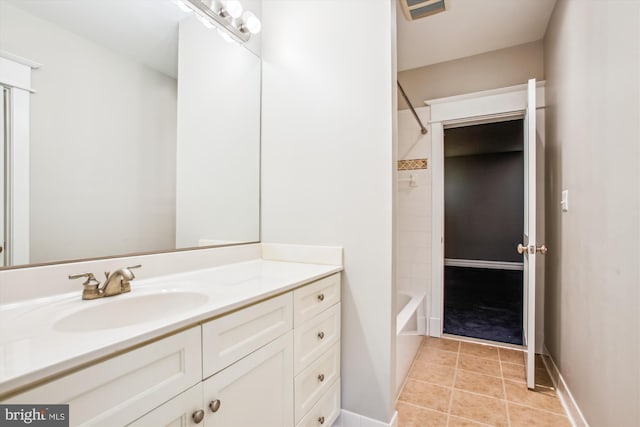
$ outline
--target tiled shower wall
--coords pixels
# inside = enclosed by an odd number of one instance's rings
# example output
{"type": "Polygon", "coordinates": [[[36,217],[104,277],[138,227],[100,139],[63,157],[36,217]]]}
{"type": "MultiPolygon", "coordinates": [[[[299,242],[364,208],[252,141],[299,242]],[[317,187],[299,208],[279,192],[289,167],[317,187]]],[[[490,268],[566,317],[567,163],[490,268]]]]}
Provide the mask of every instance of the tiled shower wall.
{"type": "MultiPolygon", "coordinates": [[[[421,135],[420,128],[410,110],[399,110],[398,115],[398,170],[398,187],[397,204],[398,230],[397,289],[412,292],[427,292],[427,301],[429,297],[431,279],[431,167],[430,163],[431,149],[431,137],[430,132],[425,135],[421,135]],[[414,177],[415,184],[410,184],[411,176],[414,177]]],[[[428,121],[428,106],[416,109],[420,118],[425,125],[428,121]]]]}

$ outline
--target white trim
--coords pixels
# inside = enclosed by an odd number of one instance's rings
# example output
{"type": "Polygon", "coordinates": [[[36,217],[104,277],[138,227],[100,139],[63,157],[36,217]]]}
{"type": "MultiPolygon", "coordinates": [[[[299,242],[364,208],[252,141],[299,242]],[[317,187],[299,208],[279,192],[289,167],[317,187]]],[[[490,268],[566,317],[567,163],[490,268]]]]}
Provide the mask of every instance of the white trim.
{"type": "Polygon", "coordinates": [[[389,423],[387,423],[377,420],[349,411],[342,409],[339,416],[334,423],[332,427],[398,427],[398,413],[395,411],[389,423]]]}
{"type": "Polygon", "coordinates": [[[437,337],[441,337],[443,333],[442,323],[441,322],[441,318],[439,317],[430,317],[428,321],[427,329],[429,336],[437,337]]]}
{"type": "Polygon", "coordinates": [[[514,120],[523,119],[525,114],[525,111],[515,111],[501,114],[493,114],[486,116],[478,116],[471,119],[470,118],[456,119],[449,120],[445,122],[444,127],[446,129],[491,123],[495,123],[514,120]]]}
{"type": "Polygon", "coordinates": [[[41,68],[42,64],[23,57],[18,55],[13,54],[7,51],[0,49],[0,57],[17,63],[23,65],[27,66],[33,69],[41,68]]]}
{"type": "Polygon", "coordinates": [[[12,158],[7,160],[11,163],[10,174],[6,183],[11,186],[11,211],[9,215],[12,228],[8,245],[10,265],[28,264],[30,251],[30,229],[29,225],[30,211],[30,99],[31,74],[31,67],[0,57],[0,85],[11,86],[12,108],[10,115],[11,140],[7,143],[11,144],[9,151],[12,158]]]}
{"type": "Polygon", "coordinates": [[[2,85],[30,92],[34,92],[31,88],[31,68],[29,67],[14,61],[0,57],[0,82],[2,85]]]}
{"type": "Polygon", "coordinates": [[[432,162],[431,166],[432,174],[432,218],[431,249],[432,253],[431,286],[431,305],[429,331],[430,336],[440,337],[442,333],[442,320],[444,309],[443,287],[444,275],[444,156],[444,131],[442,123],[431,123],[431,135],[432,139],[431,150],[432,162]]]}
{"type": "Polygon", "coordinates": [[[573,396],[568,386],[548,350],[544,345],[544,353],[545,357],[541,357],[546,368],[549,373],[561,402],[573,427],[587,427],[589,426],[583,414],[573,396]]]}
{"type": "Polygon", "coordinates": [[[445,266],[463,267],[477,268],[488,269],[511,270],[523,270],[523,263],[521,262],[490,261],[486,260],[453,259],[445,258],[444,263],[445,266]]]}
{"type": "MultiPolygon", "coordinates": [[[[506,87],[475,92],[452,96],[432,99],[424,101],[425,105],[429,106],[438,104],[454,102],[489,96],[504,94],[521,91],[526,91],[528,86],[527,82],[522,84],[506,87]]],[[[537,87],[545,87],[545,81],[543,80],[537,82],[537,87]]]]}
{"type": "MultiPolygon", "coordinates": [[[[427,105],[431,107],[431,122],[456,123],[472,122],[479,119],[499,119],[507,114],[523,113],[527,107],[527,84],[505,88],[425,101],[427,105]]],[[[536,107],[544,107],[545,103],[544,94],[544,81],[537,83],[536,98],[536,107]]]]}
{"type": "MultiPolygon", "coordinates": [[[[432,280],[430,304],[429,335],[437,337],[442,335],[443,304],[444,236],[444,127],[466,124],[475,124],[479,122],[500,121],[508,117],[522,116],[527,107],[527,84],[504,88],[431,100],[425,102],[430,108],[431,139],[432,203],[432,231],[431,235],[432,249],[432,280]]],[[[544,80],[537,84],[536,98],[538,107],[544,107],[544,80]]]]}

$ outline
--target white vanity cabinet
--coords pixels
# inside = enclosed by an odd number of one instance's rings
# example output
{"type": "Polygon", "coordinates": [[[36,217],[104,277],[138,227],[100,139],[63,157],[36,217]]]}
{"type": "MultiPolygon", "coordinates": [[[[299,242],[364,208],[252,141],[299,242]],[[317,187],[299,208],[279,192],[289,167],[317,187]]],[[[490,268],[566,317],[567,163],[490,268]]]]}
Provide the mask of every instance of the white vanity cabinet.
{"type": "Polygon", "coordinates": [[[294,414],[296,426],[331,426],[339,414],[340,408],[340,274],[335,274],[295,290],[293,294],[294,304],[294,365],[295,379],[294,383],[295,403],[294,414]]]}
{"type": "Polygon", "coordinates": [[[284,335],[174,398],[129,425],[133,427],[178,427],[197,426],[242,427],[277,427],[292,426],[292,409],[293,402],[292,385],[292,361],[293,345],[291,331],[284,335]]]}
{"type": "Polygon", "coordinates": [[[340,409],[340,274],[338,273],[204,322],[183,331],[76,371],[12,397],[1,403],[70,403],[70,425],[158,427],[162,426],[289,427],[333,425],[340,409]]]}

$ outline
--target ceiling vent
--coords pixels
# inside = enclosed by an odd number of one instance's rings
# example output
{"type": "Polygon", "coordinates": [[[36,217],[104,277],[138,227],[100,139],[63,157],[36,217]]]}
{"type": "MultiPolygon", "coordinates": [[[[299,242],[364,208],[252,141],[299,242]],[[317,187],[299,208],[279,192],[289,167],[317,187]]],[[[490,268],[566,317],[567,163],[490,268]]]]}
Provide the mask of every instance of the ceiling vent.
{"type": "Polygon", "coordinates": [[[410,21],[415,20],[441,12],[446,10],[446,0],[399,0],[406,18],[410,21]]]}

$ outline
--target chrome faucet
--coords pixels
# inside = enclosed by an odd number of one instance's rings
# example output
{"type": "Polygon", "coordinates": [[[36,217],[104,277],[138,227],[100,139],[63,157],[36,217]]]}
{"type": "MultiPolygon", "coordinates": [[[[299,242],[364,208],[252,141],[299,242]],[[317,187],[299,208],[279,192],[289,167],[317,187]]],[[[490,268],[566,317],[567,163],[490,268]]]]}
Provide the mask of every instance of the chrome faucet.
{"type": "Polygon", "coordinates": [[[86,273],[74,275],[68,275],[69,279],[87,278],[83,284],[84,288],[82,296],[82,299],[86,300],[112,296],[131,291],[130,283],[135,277],[131,269],[139,268],[143,265],[136,265],[119,269],[111,273],[105,271],[105,280],[102,286],[92,273],[86,273]]]}

